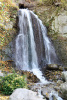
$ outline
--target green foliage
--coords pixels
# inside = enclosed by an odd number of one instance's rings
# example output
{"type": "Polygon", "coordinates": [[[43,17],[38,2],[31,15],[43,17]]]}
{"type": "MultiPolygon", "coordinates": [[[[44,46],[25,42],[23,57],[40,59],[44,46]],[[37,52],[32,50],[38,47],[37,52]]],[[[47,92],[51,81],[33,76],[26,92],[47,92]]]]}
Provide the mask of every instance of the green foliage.
{"type": "Polygon", "coordinates": [[[3,94],[8,95],[10,95],[13,91],[14,89],[19,88],[27,88],[27,83],[25,79],[25,76],[21,76],[15,73],[7,75],[5,77],[1,77],[0,82],[0,90],[1,90],[3,94]]]}

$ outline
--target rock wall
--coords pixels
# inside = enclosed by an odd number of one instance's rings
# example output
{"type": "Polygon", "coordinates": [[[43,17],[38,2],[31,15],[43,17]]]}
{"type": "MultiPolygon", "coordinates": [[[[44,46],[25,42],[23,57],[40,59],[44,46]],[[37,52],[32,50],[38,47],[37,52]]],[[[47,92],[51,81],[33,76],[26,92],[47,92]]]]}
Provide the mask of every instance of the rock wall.
{"type": "Polygon", "coordinates": [[[1,9],[0,15],[0,66],[3,65],[1,66],[5,65],[4,66],[6,65],[2,64],[1,63],[4,63],[1,61],[8,61],[13,59],[11,59],[12,57],[12,49],[11,44],[16,36],[17,34],[17,27],[16,22],[17,10],[18,8],[15,3],[9,0],[4,0],[6,1],[2,0],[0,2],[0,11],[1,9]]]}

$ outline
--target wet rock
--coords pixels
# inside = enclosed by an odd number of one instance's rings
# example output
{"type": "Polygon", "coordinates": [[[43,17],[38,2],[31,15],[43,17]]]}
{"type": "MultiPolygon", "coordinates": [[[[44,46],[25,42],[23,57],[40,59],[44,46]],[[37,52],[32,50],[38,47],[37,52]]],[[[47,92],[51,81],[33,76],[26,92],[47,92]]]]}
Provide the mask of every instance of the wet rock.
{"type": "Polygon", "coordinates": [[[59,86],[64,82],[60,80],[59,79],[56,83],[56,85],[54,87],[55,91],[59,91],[58,92],[60,91],[60,87],[59,86]]]}
{"type": "Polygon", "coordinates": [[[58,70],[59,68],[60,67],[56,64],[48,64],[46,68],[50,70],[58,70]]]}
{"type": "Polygon", "coordinates": [[[45,76],[47,80],[57,82],[57,81],[62,79],[61,76],[62,71],[56,70],[46,70],[45,75],[45,76]]]}
{"type": "MultiPolygon", "coordinates": [[[[29,86],[31,90],[37,92],[37,94],[39,90],[40,91],[39,94],[40,92],[42,96],[48,100],[58,100],[62,100],[60,93],[60,87],[59,87],[62,82],[59,84],[54,82],[52,83],[49,82],[49,84],[44,84],[40,83],[30,84],[29,86]],[[52,98],[53,99],[51,99],[51,98],[52,98]]],[[[60,83],[60,80],[59,81],[60,83]]]]}
{"type": "Polygon", "coordinates": [[[27,77],[27,81],[30,82],[34,82],[35,83],[39,81],[39,80],[32,72],[26,71],[21,71],[22,75],[26,75],[27,77]]]}
{"type": "Polygon", "coordinates": [[[61,76],[63,80],[67,82],[67,71],[63,71],[65,72],[62,72],[62,76],[61,76]]]}
{"type": "Polygon", "coordinates": [[[55,92],[56,90],[57,92],[60,96],[60,85],[64,83],[63,82],[62,80],[58,80],[56,83],[56,85],[54,85],[55,92]]]}
{"type": "Polygon", "coordinates": [[[62,96],[64,100],[67,100],[67,82],[66,82],[62,84],[61,83],[60,88],[61,96],[62,96]]]}
{"type": "Polygon", "coordinates": [[[34,92],[30,90],[26,89],[22,88],[24,89],[21,88],[19,88],[15,90],[14,91],[9,98],[9,100],[45,100],[41,98],[37,95],[37,92],[34,92]]]}
{"type": "Polygon", "coordinates": [[[51,91],[55,91],[54,86],[54,84],[49,84],[51,83],[45,84],[47,85],[40,83],[35,83],[37,84],[32,84],[34,85],[30,84],[29,87],[32,91],[38,92],[37,93],[41,93],[41,96],[42,94],[45,98],[49,99],[49,93],[50,95],[51,91]],[[39,91],[40,91],[41,92],[39,92],[39,91]]]}
{"type": "Polygon", "coordinates": [[[50,84],[51,85],[49,85],[42,87],[42,95],[44,95],[48,100],[51,92],[51,91],[55,91],[53,87],[54,87],[54,86],[50,84]]]}
{"type": "Polygon", "coordinates": [[[51,70],[58,70],[63,71],[64,67],[60,65],[56,64],[47,64],[46,67],[46,69],[51,70]]]}
{"type": "Polygon", "coordinates": [[[57,86],[54,86],[54,88],[57,92],[58,91],[61,89],[57,86]]]}

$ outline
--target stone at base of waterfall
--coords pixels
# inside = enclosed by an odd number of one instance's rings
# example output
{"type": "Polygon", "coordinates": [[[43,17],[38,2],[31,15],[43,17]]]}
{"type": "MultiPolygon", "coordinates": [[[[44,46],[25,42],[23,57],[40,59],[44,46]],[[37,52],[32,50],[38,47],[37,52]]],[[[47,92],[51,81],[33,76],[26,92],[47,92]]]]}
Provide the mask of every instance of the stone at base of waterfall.
{"type": "Polygon", "coordinates": [[[61,83],[60,87],[61,97],[62,95],[63,99],[67,100],[67,82],[66,82],[62,84],[61,83]]]}
{"type": "Polygon", "coordinates": [[[46,100],[41,98],[37,95],[37,92],[34,92],[30,90],[22,88],[19,88],[15,90],[14,91],[9,98],[9,100],[46,100]]]}
{"type": "Polygon", "coordinates": [[[46,85],[43,87],[42,86],[42,90],[41,90],[43,95],[48,99],[49,99],[49,93],[50,95],[51,91],[55,91],[53,87],[55,86],[51,84],[49,85],[50,84],[46,85]]]}
{"type": "Polygon", "coordinates": [[[50,70],[55,70],[59,69],[59,66],[56,64],[49,64],[45,67],[50,70]]]}
{"type": "Polygon", "coordinates": [[[0,76],[4,77],[2,76],[4,76],[2,72],[1,71],[0,69],[0,76]]]}
{"type": "Polygon", "coordinates": [[[66,83],[67,81],[67,71],[63,71],[65,72],[62,72],[62,78],[66,83]]]}
{"type": "Polygon", "coordinates": [[[21,71],[22,75],[26,75],[27,76],[27,80],[29,84],[30,83],[34,82],[35,83],[39,81],[40,80],[36,77],[37,76],[32,73],[33,72],[27,71],[23,71],[25,70],[21,71]]]}

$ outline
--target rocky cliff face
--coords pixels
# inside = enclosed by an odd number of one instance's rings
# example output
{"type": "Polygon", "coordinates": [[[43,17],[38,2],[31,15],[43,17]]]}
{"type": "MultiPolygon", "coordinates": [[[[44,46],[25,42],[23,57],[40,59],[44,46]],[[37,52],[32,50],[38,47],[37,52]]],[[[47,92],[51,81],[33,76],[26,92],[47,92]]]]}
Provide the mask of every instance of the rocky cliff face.
{"type": "Polygon", "coordinates": [[[15,3],[14,3],[9,0],[1,0],[0,3],[0,63],[1,65],[2,61],[7,60],[5,61],[10,60],[11,60],[11,54],[12,56],[11,51],[12,53],[11,49],[11,46],[8,44],[12,44],[9,42],[12,42],[16,35],[17,31],[16,22],[17,10],[18,8],[15,3]]]}
{"type": "Polygon", "coordinates": [[[63,5],[63,7],[59,6],[52,5],[52,6],[44,4],[38,4],[34,6],[33,9],[31,7],[30,9],[32,9],[38,16],[43,22],[43,24],[47,27],[48,35],[51,39],[55,48],[57,55],[59,59],[59,64],[61,64],[65,66],[67,66],[67,10],[66,12],[67,7],[66,9],[63,5]]]}

